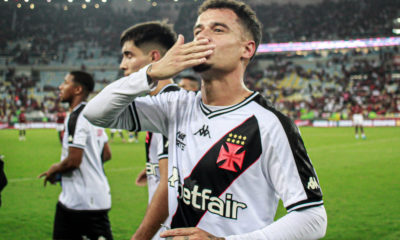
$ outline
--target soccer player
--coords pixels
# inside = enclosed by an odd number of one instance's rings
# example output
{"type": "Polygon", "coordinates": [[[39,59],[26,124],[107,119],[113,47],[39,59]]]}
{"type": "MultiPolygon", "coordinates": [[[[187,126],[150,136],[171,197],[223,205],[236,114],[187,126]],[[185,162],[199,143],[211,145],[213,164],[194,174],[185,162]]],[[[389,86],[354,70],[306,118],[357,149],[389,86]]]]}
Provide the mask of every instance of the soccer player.
{"type": "Polygon", "coordinates": [[[246,3],[233,0],[207,0],[200,6],[197,21],[194,27],[194,42],[185,43],[182,35],[162,59],[147,66],[138,71],[109,85],[90,101],[83,114],[92,122],[99,125],[160,132],[169,138],[168,186],[169,224],[172,229],[163,232],[160,236],[170,239],[317,239],[326,235],[327,218],[319,182],[298,130],[292,120],[273,108],[271,104],[258,93],[247,89],[243,81],[244,73],[249,62],[255,53],[261,37],[261,26],[254,13],[246,3]],[[150,91],[158,80],[168,78],[190,67],[199,72],[202,79],[201,92],[183,91],[141,98],[136,97],[150,91]],[[288,213],[277,221],[273,221],[280,197],[288,213]]]}
{"type": "Polygon", "coordinates": [[[111,158],[111,152],[107,141],[108,139],[103,128],[97,127],[91,124],[83,117],[82,112],[86,104],[86,100],[89,94],[94,88],[94,82],[92,77],[88,73],[80,71],[73,71],[66,75],[64,81],[59,87],[61,101],[69,103],[70,111],[65,122],[65,133],[63,138],[61,160],[59,163],[54,164],[45,172],[39,175],[39,177],[44,177],[44,186],[48,182],[54,184],[57,180],[57,176],[61,174],[61,181],[62,191],[60,195],[56,210],[53,233],[53,239],[112,239],[111,227],[108,216],[108,212],[111,207],[111,198],[109,185],[103,169],[103,163],[111,158]]]}
{"type": "Polygon", "coordinates": [[[355,138],[358,139],[359,139],[359,131],[360,129],[362,139],[366,140],[366,135],[365,135],[363,126],[364,122],[363,113],[363,109],[361,105],[362,104],[356,103],[352,106],[351,110],[353,117],[353,125],[355,128],[355,138]]]}
{"type": "Polygon", "coordinates": [[[19,141],[25,141],[26,139],[26,124],[27,122],[25,114],[25,109],[22,107],[18,116],[19,128],[19,141]]]}
{"type": "MultiPolygon", "coordinates": [[[[136,184],[142,186],[148,183],[149,203],[146,213],[140,226],[132,237],[132,239],[160,239],[160,226],[166,219],[168,215],[168,207],[167,203],[168,199],[168,163],[168,139],[159,133],[147,132],[146,139],[146,167],[139,175],[136,180],[136,184]]],[[[139,24],[130,27],[122,33],[120,42],[123,56],[121,61],[120,68],[124,71],[124,75],[128,76],[134,72],[151,63],[159,60],[176,41],[176,35],[171,26],[164,22],[153,21],[139,24]]],[[[156,88],[148,93],[152,96],[163,94],[173,91],[178,91],[179,87],[170,78],[159,82],[156,88]]]]}
{"type": "Polygon", "coordinates": [[[115,133],[118,132],[119,135],[123,143],[127,142],[126,141],[123,134],[122,129],[117,129],[113,128],[111,129],[110,130],[110,142],[113,142],[115,133]]]}
{"type": "Polygon", "coordinates": [[[191,91],[199,91],[200,87],[199,85],[200,85],[198,80],[196,77],[189,75],[188,75],[181,78],[178,84],[178,86],[186,90],[191,91]]]}
{"type": "Polygon", "coordinates": [[[59,139],[62,145],[62,143],[64,132],[64,122],[66,117],[66,113],[64,108],[61,106],[59,106],[58,109],[58,111],[56,115],[56,129],[58,133],[59,139]]]}
{"type": "Polygon", "coordinates": [[[139,142],[138,137],[138,132],[136,131],[134,132],[128,132],[128,142],[130,143],[134,142],[137,143],[139,142]]]}

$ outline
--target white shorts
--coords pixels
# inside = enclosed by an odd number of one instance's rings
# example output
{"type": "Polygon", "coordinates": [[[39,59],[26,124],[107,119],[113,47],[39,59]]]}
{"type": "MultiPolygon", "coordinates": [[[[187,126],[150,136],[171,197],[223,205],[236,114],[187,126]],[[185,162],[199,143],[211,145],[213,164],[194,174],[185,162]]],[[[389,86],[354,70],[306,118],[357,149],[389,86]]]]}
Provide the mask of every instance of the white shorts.
{"type": "Polygon", "coordinates": [[[353,117],[353,124],[356,125],[363,125],[363,119],[364,121],[363,116],[362,114],[354,114],[353,117]]]}
{"type": "Polygon", "coordinates": [[[64,124],[62,124],[58,123],[56,126],[56,130],[60,132],[64,130],[64,124]]]}
{"type": "Polygon", "coordinates": [[[110,129],[110,132],[113,133],[118,132],[122,132],[122,130],[120,129],[110,129]]]}
{"type": "Polygon", "coordinates": [[[26,123],[19,123],[19,125],[18,129],[21,130],[25,130],[26,128],[26,123]]]}

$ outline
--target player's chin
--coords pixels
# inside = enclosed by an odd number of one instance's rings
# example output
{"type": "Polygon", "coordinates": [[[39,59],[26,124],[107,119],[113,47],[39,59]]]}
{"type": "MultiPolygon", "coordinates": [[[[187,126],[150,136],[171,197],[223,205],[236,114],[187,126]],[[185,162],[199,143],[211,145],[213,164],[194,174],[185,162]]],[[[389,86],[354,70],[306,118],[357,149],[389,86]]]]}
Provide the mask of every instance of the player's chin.
{"type": "Polygon", "coordinates": [[[196,66],[195,66],[192,68],[194,71],[199,73],[204,72],[210,69],[211,68],[211,64],[204,63],[196,66]]]}

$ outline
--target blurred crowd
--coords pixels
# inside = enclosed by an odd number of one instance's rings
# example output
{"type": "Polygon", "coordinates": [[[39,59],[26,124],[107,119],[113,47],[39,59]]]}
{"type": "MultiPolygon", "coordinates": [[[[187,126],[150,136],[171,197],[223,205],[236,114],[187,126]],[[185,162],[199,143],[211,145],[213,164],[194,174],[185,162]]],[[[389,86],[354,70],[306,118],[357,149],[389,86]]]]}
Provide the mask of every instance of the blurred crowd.
{"type": "Polygon", "coordinates": [[[389,118],[400,117],[400,63],[395,56],[400,56],[398,47],[388,47],[384,48],[347,50],[337,51],[324,51],[322,55],[317,52],[310,52],[300,55],[292,54],[269,56],[269,59],[258,59],[251,67],[246,78],[248,87],[258,91],[271,100],[278,109],[295,119],[327,119],[338,120],[351,118],[353,107],[359,105],[363,110],[365,116],[371,118],[384,117],[389,118]],[[261,62],[265,64],[264,68],[260,67],[261,62]]]}
{"type": "MultiPolygon", "coordinates": [[[[113,67],[113,72],[105,73],[100,70],[90,70],[101,87],[117,78],[117,69],[120,57],[119,35],[122,31],[133,24],[145,21],[166,19],[160,7],[152,7],[145,11],[139,11],[132,9],[124,9],[117,11],[106,4],[97,9],[88,7],[84,13],[80,5],[70,5],[67,12],[61,4],[49,4],[33,11],[26,7],[17,9],[14,3],[7,4],[1,3],[0,12],[0,66],[4,66],[0,72],[0,122],[15,122],[21,108],[26,109],[28,121],[54,121],[54,117],[60,105],[57,95],[57,84],[46,88],[42,71],[35,69],[18,71],[18,66],[49,66],[55,68],[62,66],[77,66],[85,70],[87,66],[100,67],[104,66],[113,67]]],[[[251,64],[245,80],[250,89],[259,91],[271,100],[277,108],[296,119],[345,119],[351,117],[351,106],[362,105],[367,117],[399,117],[400,107],[400,68],[395,58],[400,54],[397,46],[375,49],[363,49],[316,52],[311,52],[300,54],[291,53],[258,56],[251,64]]],[[[400,7],[400,0],[367,0],[353,1],[345,0],[331,1],[325,0],[312,5],[284,4],[258,4],[253,6],[264,27],[262,43],[276,42],[330,40],[393,36],[392,29],[400,7]]],[[[180,4],[175,19],[169,19],[177,32],[183,34],[187,40],[192,40],[192,25],[187,23],[194,23],[196,14],[194,10],[202,1],[187,1],[180,4]]]]}

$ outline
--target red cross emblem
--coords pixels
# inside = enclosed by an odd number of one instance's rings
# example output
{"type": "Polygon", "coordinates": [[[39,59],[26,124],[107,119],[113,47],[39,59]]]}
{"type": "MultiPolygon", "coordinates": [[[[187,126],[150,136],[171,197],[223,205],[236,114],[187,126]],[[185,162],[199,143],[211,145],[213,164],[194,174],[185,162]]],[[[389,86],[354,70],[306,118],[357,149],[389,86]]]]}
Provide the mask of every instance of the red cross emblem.
{"type": "Polygon", "coordinates": [[[222,144],[217,161],[217,163],[223,162],[224,163],[218,167],[224,169],[231,171],[236,172],[237,172],[237,169],[235,168],[234,163],[241,169],[242,167],[245,154],[246,150],[238,154],[237,153],[243,146],[230,143],[226,142],[226,143],[228,147],[228,151],[227,152],[222,144]]]}

